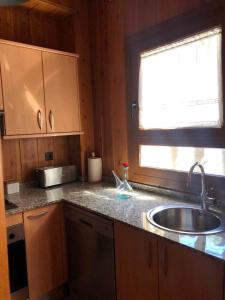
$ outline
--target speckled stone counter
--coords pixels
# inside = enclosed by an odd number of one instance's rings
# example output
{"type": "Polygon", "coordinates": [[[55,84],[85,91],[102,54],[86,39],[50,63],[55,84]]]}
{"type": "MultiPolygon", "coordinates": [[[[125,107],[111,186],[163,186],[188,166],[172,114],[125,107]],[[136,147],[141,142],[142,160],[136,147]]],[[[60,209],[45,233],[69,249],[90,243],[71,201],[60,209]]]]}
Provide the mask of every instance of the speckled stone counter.
{"type": "Polygon", "coordinates": [[[150,224],[147,220],[146,215],[149,210],[159,205],[172,204],[178,204],[185,203],[183,201],[154,193],[146,192],[135,190],[133,196],[127,200],[120,200],[116,199],[115,188],[111,185],[107,183],[96,184],[80,183],[73,183],[49,189],[32,188],[30,187],[25,188],[18,194],[11,195],[7,197],[9,201],[17,205],[17,208],[5,211],[7,215],[25,211],[52,204],[63,200],[64,201],[89,210],[110,218],[114,220],[118,220],[133,226],[144,230],[200,251],[217,258],[225,260],[225,232],[211,235],[192,235],[172,233],[158,228],[150,224]]]}

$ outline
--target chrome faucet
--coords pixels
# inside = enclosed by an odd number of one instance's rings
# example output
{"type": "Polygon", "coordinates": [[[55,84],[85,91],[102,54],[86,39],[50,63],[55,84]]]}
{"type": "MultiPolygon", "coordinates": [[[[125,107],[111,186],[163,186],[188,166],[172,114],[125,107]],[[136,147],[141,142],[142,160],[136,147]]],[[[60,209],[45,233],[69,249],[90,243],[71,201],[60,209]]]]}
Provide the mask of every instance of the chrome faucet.
{"type": "Polygon", "coordinates": [[[191,183],[191,179],[193,172],[196,167],[200,167],[199,168],[201,172],[201,183],[202,187],[201,194],[201,206],[202,210],[206,210],[207,208],[207,195],[206,190],[205,177],[205,173],[203,165],[198,162],[197,162],[193,165],[192,165],[189,171],[188,176],[187,187],[191,183]]]}

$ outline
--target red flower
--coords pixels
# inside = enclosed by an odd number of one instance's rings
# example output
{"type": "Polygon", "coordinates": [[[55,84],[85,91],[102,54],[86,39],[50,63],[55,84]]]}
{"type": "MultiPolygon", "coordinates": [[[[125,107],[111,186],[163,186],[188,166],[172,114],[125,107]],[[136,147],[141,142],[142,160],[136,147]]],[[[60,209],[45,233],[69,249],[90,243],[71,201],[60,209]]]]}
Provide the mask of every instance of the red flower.
{"type": "Polygon", "coordinates": [[[128,162],[124,162],[122,165],[124,166],[122,167],[128,168],[129,166],[128,162]]]}

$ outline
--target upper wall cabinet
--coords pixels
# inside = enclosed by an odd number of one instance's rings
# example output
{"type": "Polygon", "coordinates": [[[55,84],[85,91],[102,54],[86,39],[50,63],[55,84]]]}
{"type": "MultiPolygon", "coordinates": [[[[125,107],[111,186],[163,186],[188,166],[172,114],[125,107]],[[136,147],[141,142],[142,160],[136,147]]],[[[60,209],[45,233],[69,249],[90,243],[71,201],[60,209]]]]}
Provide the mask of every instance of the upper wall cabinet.
{"type": "Polygon", "coordinates": [[[66,55],[47,52],[43,52],[43,70],[44,76],[45,98],[47,122],[47,132],[50,133],[54,132],[58,133],[80,131],[80,114],[79,103],[78,80],[78,76],[77,72],[78,68],[77,63],[77,58],[73,56],[66,55]]]}
{"type": "Polygon", "coordinates": [[[44,95],[41,51],[17,46],[4,44],[0,44],[0,55],[1,63],[2,83],[4,104],[5,116],[5,131],[6,135],[36,134],[45,133],[46,131],[45,112],[44,95]]]}
{"type": "Polygon", "coordinates": [[[81,134],[80,117],[79,88],[78,79],[78,59],[77,55],[73,54],[26,45],[0,40],[0,54],[2,85],[2,96],[4,105],[5,117],[5,138],[25,137],[53,135],[81,134]]]}

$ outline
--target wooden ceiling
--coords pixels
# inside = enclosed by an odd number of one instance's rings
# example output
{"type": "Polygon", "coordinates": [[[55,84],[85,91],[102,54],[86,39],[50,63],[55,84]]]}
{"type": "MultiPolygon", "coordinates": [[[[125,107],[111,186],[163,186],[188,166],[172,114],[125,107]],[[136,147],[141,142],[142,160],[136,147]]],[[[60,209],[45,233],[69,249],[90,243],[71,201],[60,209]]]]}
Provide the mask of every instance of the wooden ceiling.
{"type": "Polygon", "coordinates": [[[69,16],[75,14],[75,8],[74,10],[72,1],[48,0],[29,0],[20,5],[24,7],[25,7],[32,11],[39,11],[49,13],[53,15],[58,16],[64,17],[69,16]]]}

